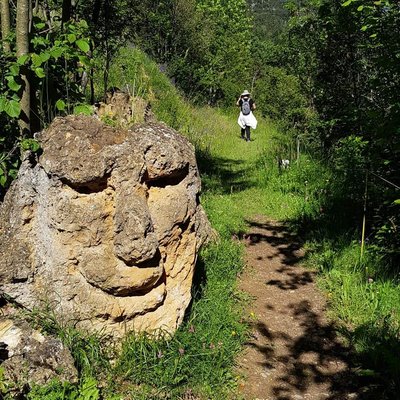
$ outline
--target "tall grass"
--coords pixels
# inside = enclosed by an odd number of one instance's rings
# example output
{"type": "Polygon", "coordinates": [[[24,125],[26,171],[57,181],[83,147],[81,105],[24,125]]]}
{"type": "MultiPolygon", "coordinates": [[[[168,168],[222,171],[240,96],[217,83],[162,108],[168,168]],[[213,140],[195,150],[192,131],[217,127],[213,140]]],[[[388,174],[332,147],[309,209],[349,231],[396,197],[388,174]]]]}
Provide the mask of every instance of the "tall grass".
{"type": "Polygon", "coordinates": [[[346,198],[342,198],[343,188],[338,187],[337,177],[328,163],[302,151],[299,158],[293,154],[293,145],[288,137],[278,131],[267,121],[261,121],[260,127],[253,134],[254,142],[248,143],[240,141],[234,113],[215,116],[212,120],[215,134],[207,136],[207,140],[198,149],[200,166],[205,190],[203,202],[214,225],[226,235],[246,231],[246,222],[258,213],[274,219],[283,220],[303,240],[307,253],[306,264],[319,272],[318,283],[328,296],[331,317],[336,320],[340,331],[354,350],[354,363],[361,375],[369,376],[370,381],[382,386],[382,399],[395,399],[400,388],[400,289],[398,277],[391,274],[380,254],[375,252],[372,245],[367,246],[362,262],[360,256],[362,218],[360,213],[349,214],[349,209],[346,205],[346,198]],[[291,167],[287,170],[279,170],[276,157],[291,158],[291,167]]]}
{"type": "Polygon", "coordinates": [[[80,331],[68,323],[64,323],[57,319],[50,306],[47,306],[31,311],[24,312],[24,318],[30,322],[32,326],[43,331],[46,334],[57,336],[70,351],[74,359],[76,367],[80,376],[83,377],[94,376],[98,377],[106,372],[110,367],[110,361],[112,354],[112,350],[109,346],[106,336],[100,334],[91,334],[87,332],[80,331]]]}
{"type": "MultiPolygon", "coordinates": [[[[258,129],[252,132],[252,143],[241,141],[236,110],[218,110],[207,107],[195,107],[185,102],[166,77],[159,72],[158,67],[137,49],[123,49],[113,64],[110,73],[110,85],[128,89],[132,94],[142,96],[150,102],[157,117],[186,135],[195,146],[203,185],[202,202],[213,225],[220,235],[219,242],[203,250],[199,259],[192,303],[183,324],[174,336],[163,335],[158,341],[147,335],[132,335],[126,338],[112,368],[102,366],[107,373],[102,384],[103,398],[176,399],[193,396],[210,399],[235,398],[236,377],[232,374],[234,361],[246,336],[246,327],[243,321],[242,296],[236,289],[236,279],[243,265],[241,246],[231,240],[231,236],[246,231],[250,219],[257,214],[284,221],[301,237],[308,255],[307,264],[319,272],[319,284],[326,293],[329,300],[332,318],[337,320],[341,331],[355,350],[360,372],[374,376],[386,383],[381,398],[389,398],[400,385],[399,337],[400,293],[398,281],[384,273],[382,262],[368,247],[362,264],[360,260],[359,230],[349,229],[349,216],[344,211],[337,192],[336,178],[324,160],[317,160],[302,150],[299,155],[295,154],[293,138],[288,134],[281,133],[270,121],[260,120],[258,129]],[[290,168],[285,170],[278,169],[277,158],[290,159],[290,168]]],[[[84,372],[87,363],[80,349],[93,356],[89,346],[70,333],[67,340],[84,372]]]]}
{"type": "Polygon", "coordinates": [[[116,380],[121,379],[134,385],[129,388],[129,394],[146,393],[153,398],[165,398],[166,395],[175,398],[189,391],[205,398],[224,398],[236,386],[236,379],[232,372],[234,358],[240,350],[245,337],[246,327],[241,321],[242,316],[235,287],[237,275],[242,267],[241,247],[228,240],[223,239],[220,243],[212,245],[202,252],[200,263],[204,267],[197,278],[198,284],[193,303],[184,323],[172,337],[165,335],[160,340],[145,334],[128,336],[122,346],[122,353],[114,370],[116,380]]]}
{"type": "MultiPolygon", "coordinates": [[[[167,76],[161,73],[159,67],[142,52],[136,48],[130,47],[122,48],[110,67],[109,76],[109,86],[118,88],[125,91],[136,97],[141,97],[149,102],[154,112],[159,120],[176,129],[183,129],[190,124],[190,106],[184,100],[177,90],[171,83],[167,76]]],[[[99,68],[97,77],[96,92],[99,97],[101,93],[101,76],[102,72],[99,68]]]]}
{"type": "Polygon", "coordinates": [[[335,246],[328,241],[310,256],[309,263],[321,272],[319,282],[320,286],[324,289],[328,296],[331,315],[340,322],[340,331],[355,351],[355,361],[361,375],[368,375],[383,386],[382,399],[395,399],[400,387],[400,293],[399,282],[391,276],[380,272],[385,270],[376,256],[371,250],[367,251],[365,259],[360,264],[360,245],[358,240],[344,240],[335,246]]]}

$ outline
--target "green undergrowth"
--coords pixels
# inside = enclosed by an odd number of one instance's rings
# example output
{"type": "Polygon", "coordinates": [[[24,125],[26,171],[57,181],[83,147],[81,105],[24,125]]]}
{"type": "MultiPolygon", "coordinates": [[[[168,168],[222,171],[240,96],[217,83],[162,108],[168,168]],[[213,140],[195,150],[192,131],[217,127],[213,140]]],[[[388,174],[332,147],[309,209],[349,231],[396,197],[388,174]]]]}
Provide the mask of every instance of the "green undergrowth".
{"type": "Polygon", "coordinates": [[[362,207],[356,212],[349,206],[340,186],[340,178],[327,161],[314,158],[302,149],[299,155],[294,154],[290,137],[281,133],[268,121],[261,121],[257,130],[253,132],[253,142],[247,143],[240,139],[234,112],[217,116],[213,119],[214,134],[207,137],[208,142],[200,145],[197,149],[204,190],[202,201],[214,226],[226,235],[239,235],[247,230],[255,215],[260,214],[272,219],[286,221],[288,228],[298,235],[307,251],[304,263],[318,272],[318,284],[325,292],[329,300],[331,318],[335,320],[340,332],[354,350],[353,366],[361,379],[366,379],[366,385],[380,385],[383,399],[396,398],[400,385],[400,290],[398,273],[385,263],[385,258],[375,251],[375,246],[367,244],[363,257],[360,261],[361,247],[362,207]],[[282,170],[278,169],[277,157],[290,159],[290,168],[282,170]]]}
{"type": "Polygon", "coordinates": [[[123,343],[122,353],[114,369],[116,381],[120,380],[137,385],[136,389],[130,388],[131,394],[136,396],[140,394],[146,398],[177,398],[189,392],[205,398],[224,398],[236,386],[236,379],[232,371],[233,358],[240,350],[247,330],[241,320],[241,310],[238,299],[240,295],[235,288],[237,275],[242,267],[241,247],[223,238],[219,243],[209,246],[202,252],[197,273],[194,300],[185,322],[173,336],[165,335],[159,340],[154,340],[148,335],[131,336],[123,343]]]}
{"type": "Polygon", "coordinates": [[[122,342],[120,350],[110,346],[106,337],[86,334],[69,326],[58,323],[49,310],[31,312],[29,318],[33,325],[45,332],[57,335],[71,351],[80,377],[78,384],[63,383],[55,380],[45,387],[34,386],[27,396],[29,400],[82,399],[92,400],[129,398],[136,399],[178,399],[191,393],[201,398],[223,399],[232,396],[237,384],[238,377],[234,375],[232,367],[246,337],[246,326],[243,322],[242,296],[236,287],[237,276],[242,268],[242,247],[222,235],[219,241],[206,247],[201,253],[197,267],[193,292],[193,300],[183,324],[173,336],[161,331],[152,334],[131,334],[122,342]]]}
{"type": "MultiPolygon", "coordinates": [[[[240,216],[233,216],[231,221],[222,221],[212,217],[213,224],[219,235],[219,239],[202,250],[197,263],[194,281],[192,301],[183,323],[173,336],[161,331],[153,334],[130,335],[117,347],[110,347],[106,337],[84,333],[68,325],[60,324],[53,316],[50,310],[35,311],[30,317],[33,325],[45,332],[57,335],[72,352],[79,375],[79,382],[75,384],[54,381],[44,387],[33,387],[27,396],[30,400],[77,399],[177,399],[192,395],[202,399],[222,399],[233,397],[238,378],[233,371],[234,361],[246,337],[247,327],[244,322],[242,295],[236,287],[237,277],[243,266],[243,247],[231,239],[231,235],[236,229],[236,225],[245,226],[240,216]]],[[[153,109],[159,119],[179,130],[191,140],[199,152],[210,153],[211,138],[232,130],[231,116],[209,107],[198,108],[186,103],[170,82],[144,54],[135,49],[124,49],[114,64],[110,73],[110,83],[121,88],[128,87],[133,93],[150,101],[153,109]]],[[[212,196],[213,189],[205,187],[205,202],[208,195],[212,196]]]]}
{"type": "Polygon", "coordinates": [[[158,341],[148,335],[132,335],[126,338],[119,350],[111,349],[113,361],[105,350],[101,338],[91,338],[71,329],[60,329],[58,334],[71,349],[80,372],[80,383],[76,385],[55,383],[45,388],[35,388],[31,393],[31,399],[105,399],[175,399],[186,398],[215,399],[236,398],[237,378],[233,372],[235,360],[246,337],[246,328],[242,294],[237,290],[236,281],[243,266],[243,249],[234,239],[248,230],[255,215],[260,214],[271,219],[285,221],[287,225],[303,242],[307,253],[304,262],[319,273],[319,284],[328,296],[332,318],[336,321],[341,333],[354,348],[359,373],[384,384],[381,398],[389,398],[400,385],[399,336],[400,292],[396,276],[390,275],[381,258],[368,246],[360,262],[360,215],[349,215],[338,188],[338,178],[326,160],[318,160],[302,148],[296,153],[293,136],[289,133],[283,133],[270,121],[261,119],[249,143],[240,139],[240,129],[236,122],[237,109],[220,110],[207,107],[196,107],[186,102],[153,62],[137,49],[128,48],[122,51],[110,71],[110,84],[121,88],[129,87],[132,93],[150,101],[157,117],[186,135],[195,146],[203,189],[201,201],[213,226],[219,234],[219,240],[201,251],[196,271],[193,300],[182,325],[173,336],[159,334],[158,341]],[[289,169],[279,169],[277,158],[290,159],[289,169]],[[94,381],[97,392],[90,392],[94,381]]]}
{"type": "Polygon", "coordinates": [[[353,348],[355,357],[354,362],[360,376],[369,377],[370,382],[379,384],[382,388],[382,399],[395,399],[400,387],[400,362],[399,358],[400,350],[400,293],[399,280],[387,271],[386,267],[371,248],[365,254],[360,263],[360,245],[358,240],[347,239],[334,243],[328,241],[317,243],[310,243],[310,247],[315,247],[309,258],[309,264],[320,271],[319,285],[327,293],[331,317],[339,321],[339,331],[353,348]]]}
{"type": "MultiPolygon", "coordinates": [[[[117,88],[121,90],[126,91],[134,97],[139,97],[146,100],[151,106],[153,111],[159,120],[178,130],[182,129],[190,124],[190,105],[185,101],[166,75],[160,72],[159,66],[154,62],[144,53],[138,49],[133,47],[122,48],[110,67],[109,76],[109,87],[117,88]]],[[[101,75],[102,71],[98,70],[99,76],[96,75],[96,92],[100,94],[102,89],[101,75]]]]}
{"type": "Polygon", "coordinates": [[[24,318],[29,321],[34,328],[42,330],[44,333],[57,336],[70,351],[74,359],[76,368],[80,377],[92,377],[96,376],[99,378],[105,376],[110,366],[110,360],[113,355],[113,348],[108,345],[106,336],[103,334],[90,334],[77,329],[69,323],[60,322],[56,317],[48,305],[39,309],[24,313],[24,318]]]}

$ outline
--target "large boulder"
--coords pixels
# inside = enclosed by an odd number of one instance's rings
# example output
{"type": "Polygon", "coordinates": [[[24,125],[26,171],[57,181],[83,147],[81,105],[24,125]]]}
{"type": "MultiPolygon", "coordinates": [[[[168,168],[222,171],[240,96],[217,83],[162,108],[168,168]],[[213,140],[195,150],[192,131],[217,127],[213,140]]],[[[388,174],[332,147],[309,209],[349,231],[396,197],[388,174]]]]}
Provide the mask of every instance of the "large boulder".
{"type": "Polygon", "coordinates": [[[121,336],[128,331],[151,331],[162,328],[171,333],[177,328],[191,299],[191,287],[197,253],[210,231],[209,223],[199,202],[200,182],[193,146],[183,137],[173,130],[161,124],[138,125],[128,130],[117,129],[104,125],[94,117],[71,116],[56,119],[49,128],[38,136],[43,152],[37,160],[32,155],[23,161],[18,177],[8,192],[0,209],[0,291],[21,306],[31,309],[50,306],[59,318],[85,329],[103,331],[115,336],[121,336]]]}

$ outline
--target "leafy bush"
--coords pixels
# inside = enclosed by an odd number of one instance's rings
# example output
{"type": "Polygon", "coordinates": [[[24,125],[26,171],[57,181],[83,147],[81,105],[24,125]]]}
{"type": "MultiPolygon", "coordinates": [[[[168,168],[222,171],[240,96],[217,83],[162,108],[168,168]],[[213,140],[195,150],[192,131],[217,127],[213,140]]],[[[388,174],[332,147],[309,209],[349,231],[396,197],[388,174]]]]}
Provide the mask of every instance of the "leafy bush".
{"type": "Polygon", "coordinates": [[[310,128],[315,117],[315,113],[308,106],[307,100],[303,92],[299,78],[290,74],[283,68],[267,66],[263,71],[263,75],[256,82],[254,93],[257,99],[257,106],[264,116],[284,123],[286,127],[296,128],[300,131],[304,131],[310,128]]]}
{"type": "Polygon", "coordinates": [[[366,182],[367,160],[367,154],[366,154],[368,142],[357,136],[352,135],[340,140],[334,149],[332,160],[335,176],[335,191],[343,198],[357,204],[363,203],[366,182]]]}
{"type": "MultiPolygon", "coordinates": [[[[175,129],[184,129],[189,123],[190,109],[188,105],[184,102],[177,89],[173,86],[168,77],[161,72],[157,64],[149,59],[145,54],[136,48],[128,47],[121,49],[110,68],[109,75],[109,83],[111,87],[116,87],[127,91],[133,96],[142,97],[150,103],[154,112],[159,119],[175,129]]],[[[101,93],[101,83],[100,69],[96,75],[97,89],[98,93],[101,93]]]]}
{"type": "Polygon", "coordinates": [[[44,386],[34,386],[27,396],[27,400],[100,400],[100,393],[97,387],[97,381],[92,378],[84,378],[79,385],[74,385],[68,382],[62,382],[58,380],[54,380],[44,386]]]}
{"type": "Polygon", "coordinates": [[[19,149],[37,151],[37,143],[32,139],[21,137],[17,122],[21,112],[20,101],[24,85],[23,76],[28,73],[30,80],[31,92],[35,94],[35,101],[31,102],[31,116],[30,123],[32,132],[39,131],[49,124],[55,116],[72,112],[76,105],[81,111],[85,106],[81,104],[84,100],[80,79],[76,79],[92,64],[86,54],[90,48],[87,33],[88,26],[84,20],[77,22],[67,22],[61,30],[60,22],[50,27],[49,23],[36,16],[33,20],[33,30],[30,43],[31,53],[22,56],[17,58],[15,53],[4,53],[0,47],[0,64],[2,68],[0,76],[0,123],[2,127],[0,134],[0,198],[2,198],[11,182],[15,177],[19,164],[19,149]]]}

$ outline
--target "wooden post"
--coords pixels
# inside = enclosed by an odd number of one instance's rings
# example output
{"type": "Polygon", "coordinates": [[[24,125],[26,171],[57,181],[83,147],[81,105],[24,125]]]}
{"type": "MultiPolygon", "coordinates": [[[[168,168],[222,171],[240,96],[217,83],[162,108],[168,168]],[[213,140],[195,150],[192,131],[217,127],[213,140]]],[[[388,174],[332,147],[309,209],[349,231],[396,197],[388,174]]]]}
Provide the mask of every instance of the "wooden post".
{"type": "MultiPolygon", "coordinates": [[[[361,241],[360,256],[360,264],[362,264],[365,250],[365,244],[366,224],[366,216],[367,208],[368,188],[368,171],[366,171],[365,182],[365,188],[364,199],[363,212],[362,233],[361,241]]],[[[367,276],[368,274],[368,270],[366,266],[366,270],[365,272],[367,276]]]]}
{"type": "Polygon", "coordinates": [[[297,163],[299,166],[300,160],[300,138],[298,135],[296,139],[297,143],[297,163]]]}

